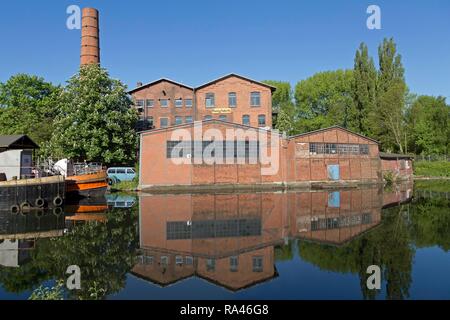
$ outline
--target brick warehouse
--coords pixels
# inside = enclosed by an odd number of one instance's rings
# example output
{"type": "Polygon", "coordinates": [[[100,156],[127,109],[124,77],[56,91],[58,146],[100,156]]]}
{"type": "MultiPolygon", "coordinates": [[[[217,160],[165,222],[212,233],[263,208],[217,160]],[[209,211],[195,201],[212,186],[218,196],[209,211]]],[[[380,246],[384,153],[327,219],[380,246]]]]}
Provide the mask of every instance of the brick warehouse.
{"type": "MultiPolygon", "coordinates": [[[[382,181],[382,170],[378,142],[337,126],[291,137],[283,137],[274,131],[213,119],[194,123],[141,132],[140,175],[140,189],[207,189],[211,188],[230,189],[261,187],[273,188],[296,187],[310,187],[317,183],[338,185],[378,183],[382,181]],[[220,141],[206,135],[209,129],[216,129],[224,136],[227,129],[245,129],[251,132],[267,133],[268,138],[263,142],[258,135],[246,138],[241,143],[243,150],[241,156],[235,155],[234,162],[216,163],[196,162],[191,158],[195,158],[194,151],[179,153],[179,158],[190,158],[185,164],[174,163],[171,153],[174,147],[180,143],[175,133],[180,129],[186,129],[193,138],[196,126],[200,126],[201,133],[197,140],[201,140],[204,144],[219,143],[225,154],[226,147],[240,142],[224,140],[220,141]],[[271,166],[261,162],[259,158],[252,162],[248,155],[252,147],[260,150],[265,148],[267,153],[276,165],[276,172],[266,175],[261,172],[271,166]],[[276,154],[271,147],[277,147],[276,154]],[[275,134],[279,139],[273,139],[275,134]],[[238,163],[240,157],[242,161],[238,163]]],[[[190,139],[190,147],[195,143],[194,139],[190,139]]]]}

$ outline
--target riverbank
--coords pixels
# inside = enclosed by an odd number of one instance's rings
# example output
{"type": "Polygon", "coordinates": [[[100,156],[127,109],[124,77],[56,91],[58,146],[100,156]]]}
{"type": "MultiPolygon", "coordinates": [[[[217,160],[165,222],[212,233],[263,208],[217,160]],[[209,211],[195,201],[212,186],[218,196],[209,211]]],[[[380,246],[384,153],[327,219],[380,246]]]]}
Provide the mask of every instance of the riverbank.
{"type": "Polygon", "coordinates": [[[414,163],[414,171],[415,179],[424,179],[428,178],[437,179],[446,178],[450,178],[450,162],[446,161],[422,161],[414,163]]]}
{"type": "Polygon", "coordinates": [[[124,181],[117,183],[113,184],[110,189],[111,192],[134,192],[138,191],[138,180],[134,180],[132,181],[124,181]]]}

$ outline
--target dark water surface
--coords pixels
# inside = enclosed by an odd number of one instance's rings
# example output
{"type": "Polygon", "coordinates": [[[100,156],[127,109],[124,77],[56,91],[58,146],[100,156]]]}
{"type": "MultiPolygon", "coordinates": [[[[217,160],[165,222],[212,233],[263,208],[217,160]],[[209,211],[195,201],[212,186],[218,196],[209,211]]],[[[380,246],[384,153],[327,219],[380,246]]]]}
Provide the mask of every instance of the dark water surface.
{"type": "Polygon", "coordinates": [[[66,298],[103,299],[387,299],[450,299],[450,200],[448,194],[409,184],[386,189],[374,188],[305,192],[177,195],[108,195],[107,199],[95,199],[66,206],[63,214],[44,212],[14,215],[7,212],[0,213],[0,299],[27,299],[40,285],[52,287],[57,279],[66,279],[66,268],[77,264],[81,270],[81,290],[66,292],[66,298]],[[368,290],[366,268],[371,265],[379,265],[382,273],[381,290],[368,290]]]}

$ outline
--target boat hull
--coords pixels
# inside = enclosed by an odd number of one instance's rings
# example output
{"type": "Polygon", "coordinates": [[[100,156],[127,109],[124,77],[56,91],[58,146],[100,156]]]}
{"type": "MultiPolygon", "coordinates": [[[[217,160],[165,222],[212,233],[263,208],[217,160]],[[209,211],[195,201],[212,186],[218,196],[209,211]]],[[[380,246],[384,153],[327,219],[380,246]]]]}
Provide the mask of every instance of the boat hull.
{"type": "Polygon", "coordinates": [[[65,197],[65,181],[63,176],[53,176],[40,178],[15,180],[12,181],[0,182],[0,210],[4,210],[11,211],[15,205],[16,207],[29,209],[38,208],[53,208],[60,207],[63,205],[65,197]],[[38,198],[42,205],[37,204],[38,198]]]}
{"type": "Polygon", "coordinates": [[[102,171],[97,173],[80,175],[76,176],[69,176],[66,181],[66,193],[68,198],[84,198],[99,197],[103,196],[106,192],[108,187],[107,180],[107,176],[106,171],[102,171]]]}

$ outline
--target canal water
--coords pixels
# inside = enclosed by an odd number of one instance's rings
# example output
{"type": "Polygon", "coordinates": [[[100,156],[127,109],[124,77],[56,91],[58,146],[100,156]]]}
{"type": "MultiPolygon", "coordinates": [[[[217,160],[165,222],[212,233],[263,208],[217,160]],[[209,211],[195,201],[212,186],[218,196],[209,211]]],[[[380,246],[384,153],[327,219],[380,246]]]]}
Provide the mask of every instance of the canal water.
{"type": "Polygon", "coordinates": [[[406,184],[385,189],[375,188],[267,193],[149,195],[110,194],[104,199],[94,199],[66,205],[64,212],[44,211],[15,215],[8,212],[0,212],[0,299],[28,299],[38,287],[55,287],[57,279],[67,279],[66,270],[71,265],[79,265],[81,273],[81,289],[62,293],[69,299],[363,299],[450,299],[450,202],[445,183],[430,186],[406,184]],[[381,271],[381,289],[369,290],[367,286],[367,268],[373,265],[379,266],[381,271]]]}

